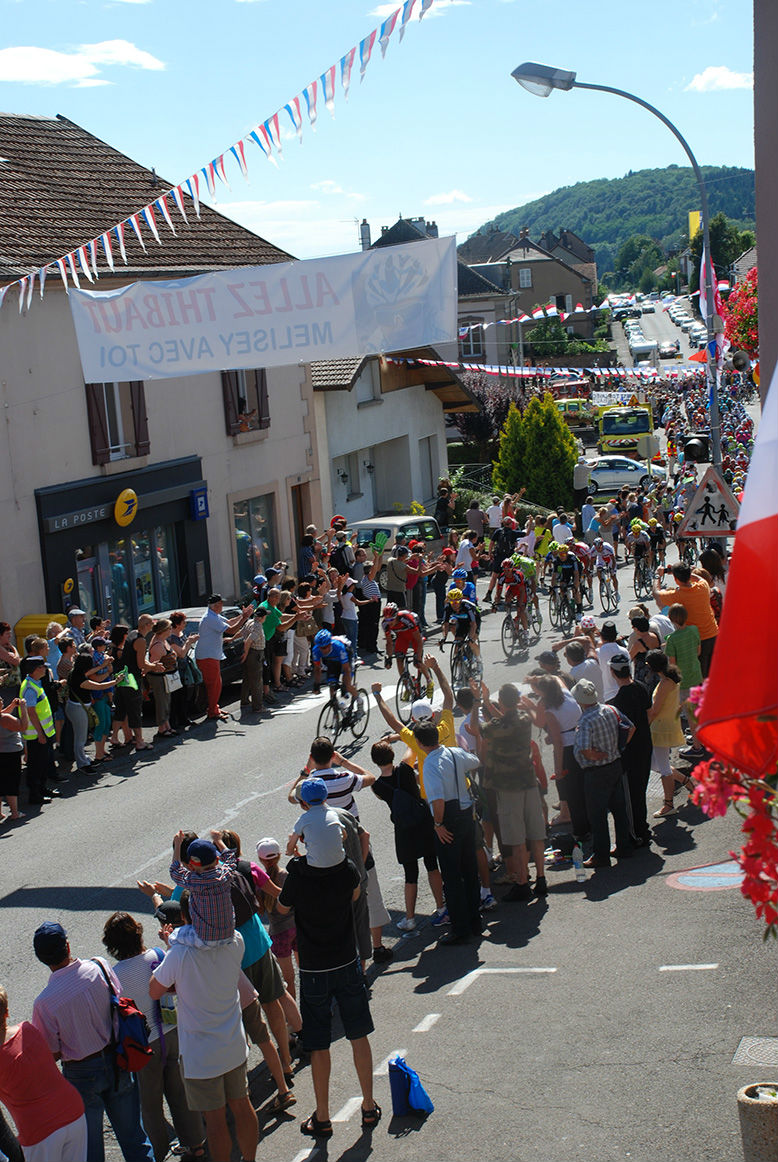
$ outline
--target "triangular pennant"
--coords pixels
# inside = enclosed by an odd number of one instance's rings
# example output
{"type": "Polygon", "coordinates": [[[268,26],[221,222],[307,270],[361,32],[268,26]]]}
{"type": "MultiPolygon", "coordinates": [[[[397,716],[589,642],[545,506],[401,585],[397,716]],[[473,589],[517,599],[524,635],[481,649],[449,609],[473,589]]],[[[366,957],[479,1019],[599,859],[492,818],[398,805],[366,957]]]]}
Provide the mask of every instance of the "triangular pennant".
{"type": "Polygon", "coordinates": [[[379,42],[381,47],[382,57],[385,57],[386,51],[401,9],[397,9],[386,18],[380,27],[379,36],[379,42]]]}
{"type": "Polygon", "coordinates": [[[163,194],[156,200],[154,204],[162,215],[173,234],[176,235],[176,231],[172,220],[167,202],[167,195],[163,194]]]}
{"type": "Polygon", "coordinates": [[[401,27],[400,26],[399,37],[400,41],[402,41],[406,27],[411,17],[416,0],[405,0],[402,10],[401,27]]]}
{"type": "Polygon", "coordinates": [[[224,156],[222,154],[212,162],[216,173],[222,182],[229,188],[229,184],[224,167],[224,156]]]}
{"type": "Polygon", "coordinates": [[[114,228],[114,233],[117,239],[121,256],[125,265],[127,265],[127,260],[125,248],[124,233],[124,222],[120,222],[114,228]]]}
{"type": "Polygon", "coordinates": [[[130,216],[128,220],[133,228],[133,229],[144,252],[146,252],[146,248],[144,240],[141,233],[138,215],[136,214],[130,216]]]}
{"type": "Polygon", "coordinates": [[[246,164],[244,144],[242,139],[231,147],[230,151],[235,156],[242,174],[247,179],[248,177],[247,164],[246,164]]]}
{"type": "Polygon", "coordinates": [[[282,144],[278,112],[266,120],[263,125],[278,153],[282,155],[282,144]]]}
{"type": "Polygon", "coordinates": [[[419,17],[420,21],[426,13],[431,7],[433,3],[433,0],[422,0],[422,5],[419,17]]]}
{"type": "Polygon", "coordinates": [[[30,307],[34,289],[36,275],[35,271],[30,277],[28,286],[26,308],[27,306],[28,311],[30,307]]]}
{"type": "Polygon", "coordinates": [[[38,272],[40,294],[40,298],[43,299],[44,287],[48,270],[48,266],[43,266],[38,272]]]}
{"type": "Polygon", "coordinates": [[[10,287],[11,284],[1,287],[0,288],[0,310],[2,309],[3,303],[6,296],[10,287]]]}
{"type": "Polygon", "coordinates": [[[89,282],[95,282],[89,266],[88,258],[85,245],[78,248],[77,253],[80,265],[89,282]]]}
{"type": "Polygon", "coordinates": [[[19,290],[19,314],[22,313],[25,302],[26,293],[29,280],[28,277],[24,277],[17,283],[19,290]]]}
{"type": "Polygon", "coordinates": [[[158,231],[152,205],[148,205],[141,210],[141,215],[151,231],[157,243],[161,245],[161,240],[158,231]]]}
{"type": "Polygon", "coordinates": [[[171,191],[178,209],[186,224],[188,225],[188,220],[185,208],[183,196],[182,186],[178,185],[171,191]]]}
{"type": "Polygon", "coordinates": [[[77,272],[73,253],[71,252],[66,257],[71,278],[76,288],[80,290],[80,283],[77,272]]]}
{"type": "Polygon", "coordinates": [[[200,172],[204,175],[209,193],[213,197],[215,194],[215,172],[213,162],[209,162],[206,166],[202,167],[200,172]]]}
{"type": "Polygon", "coordinates": [[[293,126],[302,145],[302,116],[299,97],[295,97],[288,103],[284,107],[288,113],[293,126]]]}
{"type": "Polygon", "coordinates": [[[330,113],[334,117],[335,72],[337,68],[333,65],[322,74],[320,79],[326,107],[330,113]]]}
{"type": "Polygon", "coordinates": [[[374,29],[368,36],[361,41],[359,45],[360,67],[360,80],[363,80],[372,52],[377,33],[374,29]]]}
{"type": "Polygon", "coordinates": [[[340,66],[341,82],[344,93],[344,99],[347,99],[351,81],[351,74],[354,60],[356,53],[356,47],[352,47],[340,60],[340,66]]]}
{"type": "Polygon", "coordinates": [[[186,183],[193,201],[194,206],[197,218],[200,218],[199,183],[199,178],[196,173],[187,179],[186,183]]]}
{"type": "Polygon", "coordinates": [[[97,265],[97,239],[92,239],[89,244],[89,256],[93,273],[96,280],[99,279],[99,271],[97,265]]]}
{"type": "Polygon", "coordinates": [[[318,82],[314,80],[303,89],[303,94],[306,101],[307,110],[311,127],[314,128],[317,118],[317,104],[318,82]]]}
{"type": "Polygon", "coordinates": [[[65,262],[64,258],[60,258],[55,261],[60,274],[66,294],[69,294],[69,289],[65,262]]]}

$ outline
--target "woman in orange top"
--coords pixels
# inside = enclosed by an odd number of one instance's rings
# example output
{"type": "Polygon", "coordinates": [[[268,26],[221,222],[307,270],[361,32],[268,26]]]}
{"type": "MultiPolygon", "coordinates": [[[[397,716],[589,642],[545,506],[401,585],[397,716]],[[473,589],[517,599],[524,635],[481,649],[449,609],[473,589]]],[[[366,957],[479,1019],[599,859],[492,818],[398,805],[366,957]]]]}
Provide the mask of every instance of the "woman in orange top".
{"type": "Polygon", "coordinates": [[[682,563],[671,566],[671,571],[677,587],[673,589],[661,589],[660,585],[665,573],[664,567],[658,568],[653,587],[653,595],[660,609],[675,603],[681,604],[687,609],[687,624],[694,625],[699,629],[701,643],[700,662],[703,678],[707,677],[718,632],[718,627],[711,603],[709,585],[703,578],[692,574],[691,567],[682,563]]]}

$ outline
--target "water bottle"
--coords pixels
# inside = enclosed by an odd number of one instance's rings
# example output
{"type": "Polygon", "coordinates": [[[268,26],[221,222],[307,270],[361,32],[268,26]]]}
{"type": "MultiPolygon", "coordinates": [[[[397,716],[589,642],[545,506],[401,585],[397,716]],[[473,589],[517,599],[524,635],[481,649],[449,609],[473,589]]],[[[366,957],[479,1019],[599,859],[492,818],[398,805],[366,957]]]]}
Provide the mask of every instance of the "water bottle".
{"type": "Polygon", "coordinates": [[[576,843],[573,848],[571,856],[575,873],[576,881],[580,883],[585,882],[586,878],[586,874],[583,864],[583,852],[579,843],[576,843]]]}

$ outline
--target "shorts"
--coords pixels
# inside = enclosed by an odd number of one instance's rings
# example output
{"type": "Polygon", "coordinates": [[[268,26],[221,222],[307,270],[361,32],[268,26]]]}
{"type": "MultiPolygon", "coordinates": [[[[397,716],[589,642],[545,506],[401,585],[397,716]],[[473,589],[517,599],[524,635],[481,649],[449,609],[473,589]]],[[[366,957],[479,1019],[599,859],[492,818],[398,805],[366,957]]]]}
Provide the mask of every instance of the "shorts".
{"type": "Polygon", "coordinates": [[[132,730],[139,729],[142,725],[142,696],[139,690],[132,690],[126,687],[124,702],[126,713],[128,727],[132,730]]]}
{"type": "Polygon", "coordinates": [[[362,970],[356,960],[343,967],[328,970],[300,972],[300,1009],[302,1017],[302,1040],[304,1049],[308,1052],[329,1049],[331,1042],[332,1000],[336,1000],[346,1039],[353,1041],[369,1035],[374,1029],[362,970]]]}
{"type": "Polygon", "coordinates": [[[285,634],[280,634],[276,632],[267,644],[266,649],[266,654],[269,654],[271,658],[282,657],[286,655],[287,644],[285,638],[285,634]]]}
{"type": "Polygon", "coordinates": [[[527,601],[527,587],[523,584],[512,584],[506,588],[505,597],[507,602],[515,601],[520,605],[526,605],[527,601]]]}
{"type": "MultiPolygon", "coordinates": [[[[230,1102],[248,1096],[249,1092],[246,1062],[217,1077],[201,1079],[189,1079],[184,1075],[183,1080],[187,1104],[191,1110],[205,1112],[220,1109],[230,1102]]],[[[185,1067],[182,1059],[182,1072],[185,1067]]]]}
{"type": "Polygon", "coordinates": [[[255,997],[242,1011],[242,1019],[245,1032],[248,1038],[255,1044],[259,1046],[266,1044],[270,1039],[270,1035],[264,1019],[259,999],[255,997]]]}
{"type": "MultiPolygon", "coordinates": [[[[394,649],[395,655],[404,657],[413,644],[414,631],[403,631],[396,635],[394,649]]],[[[419,650],[418,656],[421,656],[421,650],[419,650]]]]}
{"type": "Polygon", "coordinates": [[[465,619],[452,619],[454,626],[454,631],[455,639],[459,640],[470,636],[471,626],[474,626],[477,634],[479,627],[477,619],[472,623],[469,618],[465,619]]]}
{"type": "Polygon", "coordinates": [[[278,959],[284,959],[291,956],[293,952],[297,950],[296,929],[293,927],[285,930],[272,937],[272,951],[274,956],[278,959]]]}
{"type": "Polygon", "coordinates": [[[541,797],[536,786],[521,791],[497,791],[497,810],[501,843],[507,847],[514,847],[545,839],[546,830],[541,797]]]}
{"type": "Polygon", "coordinates": [[[280,968],[272,950],[269,950],[255,963],[246,967],[243,971],[257,991],[261,1004],[268,1004],[281,998],[285,990],[285,982],[280,968]]]}

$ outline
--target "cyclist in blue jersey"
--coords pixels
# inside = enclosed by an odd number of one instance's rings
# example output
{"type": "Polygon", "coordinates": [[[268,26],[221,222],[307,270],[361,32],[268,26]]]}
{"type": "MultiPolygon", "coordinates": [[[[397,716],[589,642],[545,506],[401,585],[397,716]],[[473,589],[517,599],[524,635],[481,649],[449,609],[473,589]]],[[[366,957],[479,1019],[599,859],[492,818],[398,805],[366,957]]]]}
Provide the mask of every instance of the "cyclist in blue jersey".
{"type": "Polygon", "coordinates": [[[357,692],[352,676],[352,662],[349,644],[347,640],[335,637],[327,630],[322,629],[315,636],[311,654],[313,665],[314,693],[320,692],[322,666],[325,668],[327,685],[336,685],[340,680],[343,693],[356,696],[357,692]]]}
{"type": "Polygon", "coordinates": [[[468,575],[466,569],[458,568],[453,571],[449,591],[453,588],[461,589],[464,599],[477,605],[476,587],[474,582],[466,580],[468,575]]]}

